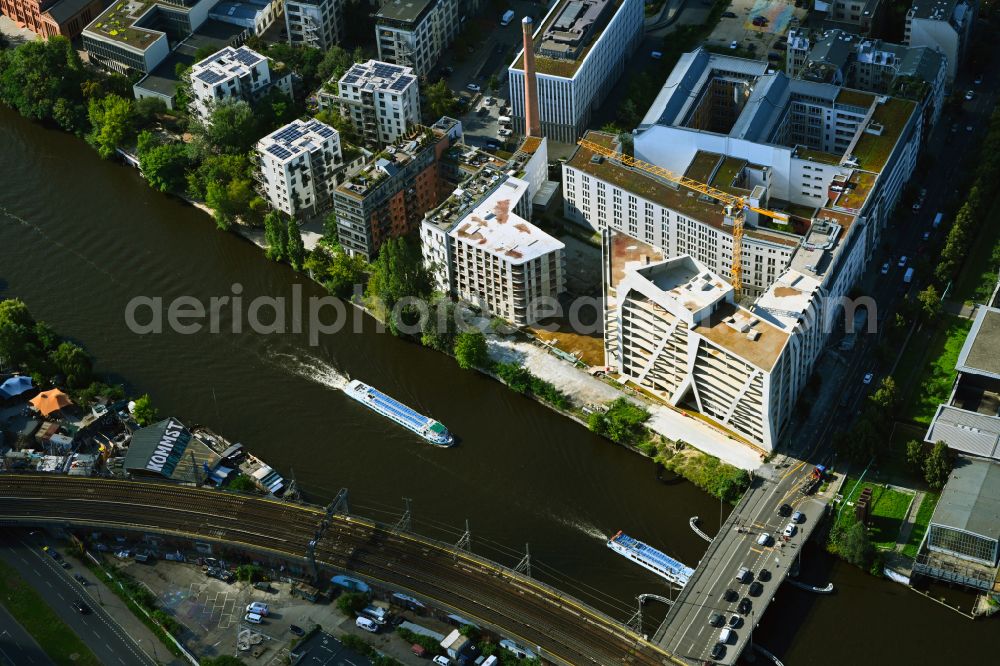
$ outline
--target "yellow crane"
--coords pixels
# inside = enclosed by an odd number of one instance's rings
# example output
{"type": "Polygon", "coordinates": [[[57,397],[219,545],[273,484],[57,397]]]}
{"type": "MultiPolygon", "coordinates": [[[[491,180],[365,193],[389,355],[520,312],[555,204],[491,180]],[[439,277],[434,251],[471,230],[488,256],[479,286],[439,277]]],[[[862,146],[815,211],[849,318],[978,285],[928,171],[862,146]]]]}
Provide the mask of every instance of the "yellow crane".
{"type": "Polygon", "coordinates": [[[786,214],[749,205],[745,197],[732,194],[696,180],[675,173],[662,167],[638,159],[586,139],[579,139],[578,144],[594,153],[627,166],[667,180],[720,201],[726,208],[727,214],[733,218],[733,261],[731,273],[731,283],[738,301],[742,291],[742,243],[744,231],[744,218],[747,210],[787,223],[790,217],[786,214]]]}

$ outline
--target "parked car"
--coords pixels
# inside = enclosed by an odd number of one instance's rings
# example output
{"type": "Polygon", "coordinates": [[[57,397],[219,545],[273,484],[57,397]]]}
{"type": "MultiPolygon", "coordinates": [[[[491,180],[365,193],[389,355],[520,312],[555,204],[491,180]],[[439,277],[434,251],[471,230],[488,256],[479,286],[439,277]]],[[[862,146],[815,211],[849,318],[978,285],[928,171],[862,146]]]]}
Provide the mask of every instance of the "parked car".
{"type": "Polygon", "coordinates": [[[494,98],[489,96],[488,96],[484,98],[483,104],[486,106],[492,106],[495,102],[494,98]]]}
{"type": "Polygon", "coordinates": [[[874,376],[873,373],[869,372],[864,375],[863,380],[863,384],[866,385],[870,385],[872,381],[874,376]]]}
{"type": "Polygon", "coordinates": [[[971,101],[974,99],[975,95],[974,91],[970,90],[968,90],[965,94],[965,98],[967,101],[971,101]]]}
{"type": "Polygon", "coordinates": [[[984,77],[981,74],[977,75],[974,81],[974,85],[978,85],[982,84],[983,78],[984,77]]]}
{"type": "Polygon", "coordinates": [[[758,581],[754,581],[749,587],[749,595],[755,597],[760,596],[764,589],[762,584],[758,581]]]}
{"type": "Polygon", "coordinates": [[[67,561],[65,560],[60,561],[60,566],[64,569],[70,569],[72,565],[67,561]]]}
{"type": "Polygon", "coordinates": [[[727,11],[722,14],[723,19],[724,18],[737,18],[737,16],[734,12],[730,11],[727,11]]]}
{"type": "Polygon", "coordinates": [[[880,271],[882,275],[885,275],[889,273],[891,267],[889,262],[885,262],[882,266],[880,271]]]}
{"type": "Polygon", "coordinates": [[[466,87],[468,91],[474,92],[476,93],[481,92],[481,87],[477,84],[473,83],[469,83],[466,87]]]}
{"type": "Polygon", "coordinates": [[[804,513],[800,512],[801,511],[797,511],[792,515],[791,519],[793,523],[800,524],[804,523],[806,518],[804,513]]]}
{"type": "Polygon", "coordinates": [[[253,602],[248,604],[245,609],[247,613],[254,613],[263,616],[267,616],[269,613],[268,604],[261,602],[253,602]]]}
{"type": "Polygon", "coordinates": [[[734,50],[738,47],[738,43],[736,40],[732,40],[729,46],[730,49],[734,49],[734,50]]]}
{"type": "Polygon", "coordinates": [[[263,624],[263,616],[257,613],[249,612],[245,614],[244,619],[247,622],[254,624],[263,624]]]}
{"type": "Polygon", "coordinates": [[[356,626],[371,633],[377,633],[379,629],[379,625],[369,618],[362,616],[356,617],[356,626]]]}
{"type": "Polygon", "coordinates": [[[653,51],[650,53],[650,57],[657,60],[661,59],[663,55],[661,51],[653,51]]]}
{"type": "Polygon", "coordinates": [[[735,577],[736,582],[745,583],[749,582],[752,578],[750,571],[747,567],[741,567],[735,577]]]}
{"type": "Polygon", "coordinates": [[[725,654],[726,650],[726,646],[719,642],[717,642],[713,647],[711,651],[711,658],[714,660],[720,660],[725,654]]]}
{"type": "Polygon", "coordinates": [[[901,268],[905,267],[908,259],[906,255],[902,255],[904,256],[901,256],[897,263],[897,267],[901,268]]]}
{"type": "Polygon", "coordinates": [[[728,623],[731,628],[736,628],[740,627],[743,623],[743,619],[740,615],[736,614],[732,614],[729,619],[728,623]]]}
{"type": "Polygon", "coordinates": [[[86,578],[79,574],[74,574],[74,579],[78,581],[82,586],[86,587],[88,584],[88,582],[86,578]]]}
{"type": "Polygon", "coordinates": [[[718,613],[711,613],[709,620],[709,625],[713,627],[721,627],[725,624],[725,620],[724,616],[718,613]]]}
{"type": "Polygon", "coordinates": [[[793,536],[797,533],[797,527],[794,523],[790,523],[786,525],[783,531],[783,536],[787,538],[791,538],[793,536]]]}
{"type": "Polygon", "coordinates": [[[447,656],[442,655],[438,655],[432,659],[432,663],[436,664],[439,666],[450,666],[452,662],[447,656]]]}
{"type": "Polygon", "coordinates": [[[740,614],[745,616],[749,614],[752,608],[752,602],[749,598],[745,597],[739,602],[737,609],[740,614]]]}
{"type": "Polygon", "coordinates": [[[293,634],[297,636],[303,636],[305,632],[304,629],[292,623],[289,627],[289,631],[293,634]]]}
{"type": "Polygon", "coordinates": [[[787,503],[781,505],[778,510],[778,515],[782,517],[786,517],[792,514],[792,507],[787,503]]]}
{"type": "Polygon", "coordinates": [[[772,539],[771,535],[767,533],[761,533],[758,537],[756,541],[758,545],[766,547],[771,545],[772,539]]]}
{"type": "Polygon", "coordinates": [[[928,231],[929,232],[924,232],[922,235],[922,241],[926,242],[927,241],[929,240],[930,236],[930,232],[928,231]]]}

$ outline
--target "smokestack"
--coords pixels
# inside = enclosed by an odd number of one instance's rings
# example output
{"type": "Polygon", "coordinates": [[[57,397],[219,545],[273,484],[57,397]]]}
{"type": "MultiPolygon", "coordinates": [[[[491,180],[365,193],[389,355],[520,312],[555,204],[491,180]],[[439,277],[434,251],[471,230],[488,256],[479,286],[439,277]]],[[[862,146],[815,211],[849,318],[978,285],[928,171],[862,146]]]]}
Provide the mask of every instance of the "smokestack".
{"type": "Polygon", "coordinates": [[[524,60],[523,64],[525,87],[525,136],[541,138],[539,107],[533,38],[533,22],[530,16],[525,16],[522,21],[524,60]]]}

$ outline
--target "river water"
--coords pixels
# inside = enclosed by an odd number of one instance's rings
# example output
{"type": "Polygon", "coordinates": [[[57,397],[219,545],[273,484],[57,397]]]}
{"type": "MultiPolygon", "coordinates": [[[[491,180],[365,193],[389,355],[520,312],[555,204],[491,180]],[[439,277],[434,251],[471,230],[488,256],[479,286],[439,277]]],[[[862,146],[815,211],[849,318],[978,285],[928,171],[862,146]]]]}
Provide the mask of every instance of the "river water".
{"type": "MultiPolygon", "coordinates": [[[[698,514],[710,535],[718,527],[720,503],[685,482],[668,484],[657,480],[653,463],[596,437],[582,427],[433,352],[378,332],[372,320],[361,318],[361,329],[325,336],[313,347],[305,334],[234,334],[225,309],[219,333],[136,335],[125,324],[126,305],[135,297],[194,297],[207,304],[212,297],[231,296],[238,283],[245,303],[257,296],[292,297],[293,285],[301,285],[303,298],[322,295],[321,290],[286,267],[267,261],[256,247],[234,235],[217,231],[209,218],[196,209],[151,191],[134,170],[101,160],[82,141],[28,122],[0,107],[0,297],[23,298],[35,316],[79,342],[98,359],[98,369],[124,382],[132,393],[149,392],[162,414],[210,427],[249,448],[287,476],[293,476],[314,502],[328,501],[340,487],[349,487],[352,510],[392,523],[401,515],[404,497],[412,499],[414,530],[456,542],[469,519],[474,551],[512,565],[529,542],[534,573],[623,620],[629,616],[636,593],[665,591],[658,579],[605,548],[604,540],[619,528],[694,566],[707,545],[688,528],[688,517],[698,514]],[[443,422],[461,438],[460,446],[440,451],[347,398],[335,388],[346,376],[361,379],[443,422]]],[[[839,593],[823,598],[784,588],[757,634],[761,643],[791,664],[899,663],[918,664],[970,659],[1000,645],[997,634],[898,586],[874,579],[816,552],[804,571],[834,581],[839,593]]],[[[651,632],[664,611],[651,606],[646,629],[651,632]]]]}

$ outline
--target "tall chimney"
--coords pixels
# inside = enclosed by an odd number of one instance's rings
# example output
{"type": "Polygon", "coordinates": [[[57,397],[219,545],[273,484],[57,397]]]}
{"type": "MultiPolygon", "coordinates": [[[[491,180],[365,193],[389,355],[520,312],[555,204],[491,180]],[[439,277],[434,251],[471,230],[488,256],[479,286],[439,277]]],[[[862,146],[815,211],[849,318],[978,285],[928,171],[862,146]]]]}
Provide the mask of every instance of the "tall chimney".
{"type": "Polygon", "coordinates": [[[523,64],[525,87],[525,136],[541,138],[539,106],[535,65],[534,45],[532,36],[533,30],[533,22],[530,16],[525,16],[522,21],[524,60],[523,64]]]}

